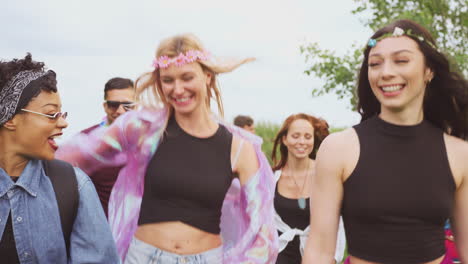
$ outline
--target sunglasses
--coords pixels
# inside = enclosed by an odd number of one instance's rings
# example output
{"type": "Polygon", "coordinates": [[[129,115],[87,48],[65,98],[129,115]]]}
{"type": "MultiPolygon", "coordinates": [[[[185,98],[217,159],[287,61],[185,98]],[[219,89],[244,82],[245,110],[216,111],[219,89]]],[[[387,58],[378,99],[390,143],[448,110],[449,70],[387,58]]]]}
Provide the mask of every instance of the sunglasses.
{"type": "Polygon", "coordinates": [[[22,111],[35,114],[38,115],[44,116],[52,120],[58,120],[61,116],[64,119],[66,119],[68,115],[68,113],[66,112],[57,112],[52,115],[46,114],[25,109],[21,109],[21,111],[22,111]]]}
{"type": "Polygon", "coordinates": [[[133,102],[127,102],[113,101],[107,100],[105,102],[108,108],[109,108],[113,111],[119,110],[117,109],[122,105],[125,111],[129,111],[134,109],[136,107],[137,103],[133,102]]]}

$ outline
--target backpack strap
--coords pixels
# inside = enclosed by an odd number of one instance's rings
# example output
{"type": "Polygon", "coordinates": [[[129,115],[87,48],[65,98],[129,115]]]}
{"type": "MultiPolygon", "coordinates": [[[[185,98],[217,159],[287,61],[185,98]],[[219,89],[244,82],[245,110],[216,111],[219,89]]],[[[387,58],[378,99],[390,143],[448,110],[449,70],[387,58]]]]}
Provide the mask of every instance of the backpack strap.
{"type": "Polygon", "coordinates": [[[75,172],[73,166],[66,162],[59,160],[52,160],[43,162],[45,174],[49,177],[53,186],[60,215],[61,224],[68,257],[70,257],[70,238],[73,227],[74,221],[76,217],[78,209],[79,201],[78,185],[75,172]]]}

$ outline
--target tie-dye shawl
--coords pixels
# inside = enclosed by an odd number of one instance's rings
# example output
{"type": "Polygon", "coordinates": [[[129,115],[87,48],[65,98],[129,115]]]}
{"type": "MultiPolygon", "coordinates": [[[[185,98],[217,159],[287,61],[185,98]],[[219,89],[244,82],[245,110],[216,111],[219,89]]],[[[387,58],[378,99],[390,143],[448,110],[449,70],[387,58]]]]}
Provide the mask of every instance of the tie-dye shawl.
{"type": "MultiPolygon", "coordinates": [[[[144,186],[144,181],[147,165],[157,148],[165,128],[167,117],[167,110],[142,109],[138,111],[131,111],[118,118],[111,126],[98,129],[88,135],[79,134],[61,146],[56,154],[58,158],[65,160],[79,167],[89,174],[102,167],[117,166],[125,165],[120,172],[111,194],[109,205],[109,220],[120,256],[124,261],[132,236],[136,232],[144,186]]],[[[221,234],[223,241],[224,263],[238,263],[275,263],[278,249],[277,233],[274,223],[273,197],[274,193],[274,178],[267,160],[261,150],[262,139],[237,127],[218,121],[224,125],[235,135],[251,142],[256,152],[259,163],[259,170],[242,187],[238,179],[234,180],[225,198],[222,209],[221,224],[221,234]]]]}

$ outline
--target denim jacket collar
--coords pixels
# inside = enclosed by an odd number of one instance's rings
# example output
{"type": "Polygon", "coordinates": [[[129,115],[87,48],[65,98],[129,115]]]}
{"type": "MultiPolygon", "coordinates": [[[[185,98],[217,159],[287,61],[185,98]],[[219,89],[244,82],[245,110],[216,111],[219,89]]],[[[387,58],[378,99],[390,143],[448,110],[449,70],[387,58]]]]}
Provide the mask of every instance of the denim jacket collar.
{"type": "Polygon", "coordinates": [[[40,178],[46,175],[43,170],[42,161],[33,159],[29,161],[20,176],[16,184],[5,171],[3,168],[0,168],[0,197],[2,197],[15,185],[22,188],[31,196],[36,197],[38,191],[40,178]],[[37,171],[38,169],[40,173],[33,173],[37,171]]]}

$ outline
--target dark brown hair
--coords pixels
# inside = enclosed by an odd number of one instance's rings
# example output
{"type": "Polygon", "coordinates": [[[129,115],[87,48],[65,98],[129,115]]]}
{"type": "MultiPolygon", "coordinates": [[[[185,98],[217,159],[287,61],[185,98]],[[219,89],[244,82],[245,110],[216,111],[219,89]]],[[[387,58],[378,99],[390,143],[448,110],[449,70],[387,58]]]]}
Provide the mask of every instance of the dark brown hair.
{"type": "Polygon", "coordinates": [[[284,122],[277,134],[274,141],[273,152],[272,150],[273,171],[278,170],[283,168],[286,164],[288,156],[288,150],[282,139],[288,134],[288,130],[292,123],[296,120],[302,119],[308,121],[313,126],[314,130],[314,145],[313,150],[309,156],[311,159],[315,159],[317,151],[325,137],[329,135],[329,126],[326,121],[304,113],[297,113],[289,116],[284,122]],[[278,147],[279,145],[280,158],[278,162],[276,155],[278,147]]]}
{"type": "Polygon", "coordinates": [[[115,77],[106,82],[104,92],[104,99],[106,99],[108,91],[118,89],[126,89],[130,88],[132,89],[134,88],[134,84],[132,80],[130,79],[118,77],[115,77]]]}
{"type": "Polygon", "coordinates": [[[242,128],[245,126],[250,126],[254,123],[253,119],[249,116],[241,115],[239,115],[235,117],[233,122],[234,124],[235,125],[242,128]]]}
{"type": "MultiPolygon", "coordinates": [[[[378,30],[371,38],[376,39],[386,34],[393,32],[396,26],[406,31],[411,30],[412,35],[423,37],[425,41],[421,41],[414,36],[405,35],[415,41],[423,54],[426,66],[432,70],[434,76],[426,88],[423,106],[424,118],[447,133],[460,138],[464,138],[468,136],[468,83],[460,74],[450,69],[450,64],[446,56],[436,49],[437,45],[428,31],[420,25],[410,20],[398,20],[378,30]]],[[[369,54],[371,47],[367,47],[364,51],[364,57],[359,74],[357,91],[358,99],[358,110],[361,116],[361,122],[371,117],[380,113],[380,103],[372,92],[368,79],[368,64],[369,54]]]]}

